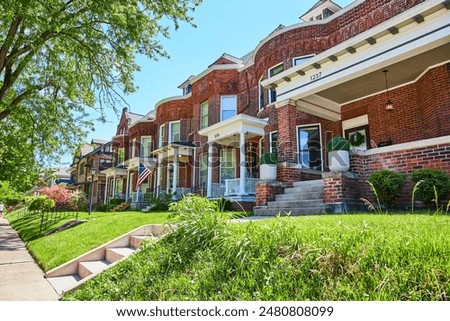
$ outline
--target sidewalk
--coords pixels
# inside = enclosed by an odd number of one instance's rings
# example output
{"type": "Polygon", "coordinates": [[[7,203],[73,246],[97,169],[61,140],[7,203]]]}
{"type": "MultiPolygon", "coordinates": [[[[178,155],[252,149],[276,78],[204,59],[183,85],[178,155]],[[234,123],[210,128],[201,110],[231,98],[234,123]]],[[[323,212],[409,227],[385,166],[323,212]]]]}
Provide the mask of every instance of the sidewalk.
{"type": "Polygon", "coordinates": [[[36,263],[27,250],[24,243],[19,236],[6,219],[0,217],[0,301],[56,301],[58,297],[56,293],[44,277],[44,273],[36,263]]]}

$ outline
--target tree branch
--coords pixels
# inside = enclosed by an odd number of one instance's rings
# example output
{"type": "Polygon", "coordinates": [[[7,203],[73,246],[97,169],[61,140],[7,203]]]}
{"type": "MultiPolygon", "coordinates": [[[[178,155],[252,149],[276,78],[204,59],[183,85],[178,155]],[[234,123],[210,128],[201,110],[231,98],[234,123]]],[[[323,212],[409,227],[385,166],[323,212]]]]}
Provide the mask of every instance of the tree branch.
{"type": "Polygon", "coordinates": [[[6,59],[7,53],[11,45],[19,27],[22,21],[22,17],[20,16],[16,16],[11,23],[8,33],[2,46],[0,49],[0,74],[4,68],[6,64],[6,59]]]}

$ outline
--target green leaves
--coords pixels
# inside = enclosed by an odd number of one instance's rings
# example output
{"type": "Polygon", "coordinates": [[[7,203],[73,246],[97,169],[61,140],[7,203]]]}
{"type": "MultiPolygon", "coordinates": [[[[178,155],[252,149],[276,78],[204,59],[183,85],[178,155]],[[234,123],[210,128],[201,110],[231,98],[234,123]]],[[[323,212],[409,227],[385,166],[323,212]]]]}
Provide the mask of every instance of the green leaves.
{"type": "MultiPolygon", "coordinates": [[[[168,56],[158,39],[160,36],[169,37],[169,26],[164,24],[171,20],[176,29],[181,21],[192,25],[192,19],[188,14],[202,1],[194,0],[110,0],[106,1],[90,0],[5,0],[0,3],[0,140],[6,140],[8,147],[31,151],[31,159],[54,157],[79,142],[86,134],[83,129],[91,125],[87,119],[89,108],[94,108],[101,113],[101,119],[107,112],[120,110],[124,103],[121,93],[132,93],[135,89],[133,75],[139,68],[135,61],[137,54],[142,54],[152,59],[168,56]],[[14,128],[20,129],[20,141],[10,138],[14,128]]],[[[5,159],[0,157],[0,166],[3,170],[5,159]]],[[[16,153],[18,158],[17,164],[21,163],[21,153],[16,153]]]]}

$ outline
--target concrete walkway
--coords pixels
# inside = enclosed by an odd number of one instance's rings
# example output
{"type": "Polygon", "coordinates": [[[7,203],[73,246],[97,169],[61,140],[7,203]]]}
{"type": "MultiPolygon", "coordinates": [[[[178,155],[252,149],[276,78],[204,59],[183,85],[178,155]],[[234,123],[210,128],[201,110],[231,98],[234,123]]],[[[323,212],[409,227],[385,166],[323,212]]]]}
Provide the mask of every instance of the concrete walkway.
{"type": "Polygon", "coordinates": [[[6,219],[0,217],[0,301],[53,301],[58,300],[58,296],[52,287],[44,277],[44,273],[36,263],[27,250],[24,243],[19,236],[6,219]]]}

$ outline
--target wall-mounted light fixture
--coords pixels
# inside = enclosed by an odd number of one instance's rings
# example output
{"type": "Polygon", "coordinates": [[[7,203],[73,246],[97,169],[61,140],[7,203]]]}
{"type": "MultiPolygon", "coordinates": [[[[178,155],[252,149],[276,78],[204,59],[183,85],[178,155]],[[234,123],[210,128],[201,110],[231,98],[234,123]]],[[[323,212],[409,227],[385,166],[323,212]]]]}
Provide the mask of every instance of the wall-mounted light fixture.
{"type": "Polygon", "coordinates": [[[385,105],[385,109],[388,111],[394,110],[394,105],[392,101],[390,100],[389,93],[388,83],[387,78],[387,74],[388,70],[383,70],[383,71],[385,78],[385,84],[386,88],[387,100],[385,105]]]}

